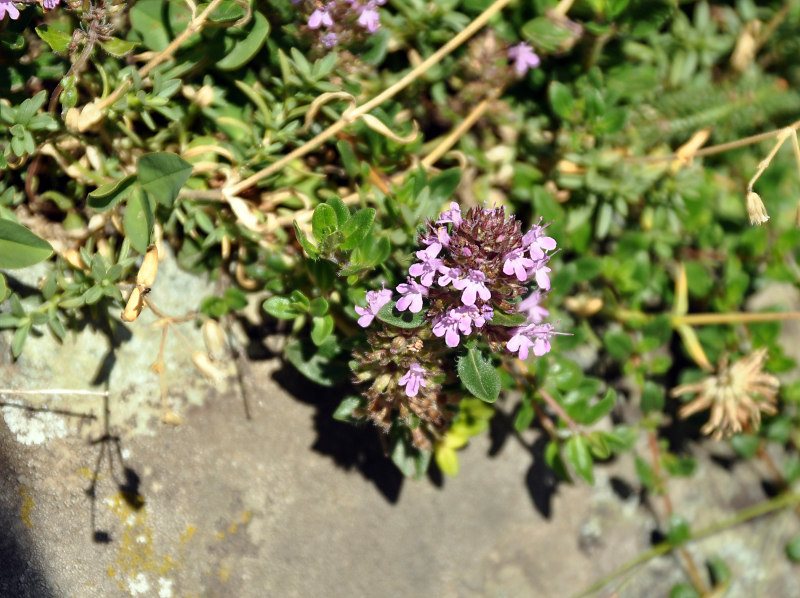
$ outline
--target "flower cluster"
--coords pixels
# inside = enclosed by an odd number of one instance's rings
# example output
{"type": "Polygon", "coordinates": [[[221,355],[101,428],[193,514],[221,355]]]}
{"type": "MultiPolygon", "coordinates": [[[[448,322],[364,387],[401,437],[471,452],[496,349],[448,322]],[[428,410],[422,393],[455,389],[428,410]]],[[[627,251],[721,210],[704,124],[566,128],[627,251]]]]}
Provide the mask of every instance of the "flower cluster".
{"type": "Polygon", "coordinates": [[[356,381],[362,384],[373,381],[365,394],[367,402],[358,415],[373,420],[387,433],[396,421],[407,423],[415,446],[423,449],[432,437],[437,439],[446,428],[453,413],[447,398],[440,396],[441,384],[454,380],[453,367],[447,367],[447,361],[466,338],[481,335],[493,351],[506,351],[526,360],[530,355],[541,356],[550,351],[550,340],[556,333],[553,325],[544,321],[549,313],[541,304],[550,288],[549,262],[556,248],[556,241],[548,235],[541,220],[524,233],[519,222],[501,207],[474,207],[464,214],[454,201],[435,221],[429,222],[420,238],[421,245],[404,281],[395,287],[399,297],[393,302],[392,291],[385,288],[367,293],[365,307],[355,307],[360,327],[370,328],[377,317],[380,325],[367,333],[368,347],[354,351],[356,381]],[[395,327],[385,322],[378,313],[388,305],[398,312],[412,313],[424,323],[413,329],[395,327]],[[412,414],[422,423],[421,427],[411,426],[412,414]]]}
{"type": "MultiPolygon", "coordinates": [[[[556,333],[552,324],[542,322],[549,312],[540,305],[550,286],[548,264],[557,242],[546,234],[546,226],[539,222],[523,234],[520,223],[512,216],[506,216],[504,208],[473,208],[464,216],[458,204],[454,202],[427,229],[420,241],[424,248],[416,252],[417,261],[410,266],[406,280],[395,288],[400,295],[396,303],[397,310],[419,313],[426,309],[425,314],[434,336],[443,339],[447,347],[454,348],[460,345],[462,338],[483,332],[493,350],[504,348],[526,360],[530,354],[541,356],[550,351],[550,338],[556,333]],[[525,316],[524,324],[511,328],[505,325],[492,325],[496,310],[507,314],[521,314],[525,316]],[[519,300],[532,282],[537,288],[523,300],[519,300]]],[[[391,292],[384,288],[380,291],[371,291],[367,296],[367,307],[356,307],[361,327],[368,327],[381,308],[391,301],[391,292]]],[[[418,367],[405,373],[410,381],[424,375],[424,371],[418,367]]],[[[405,389],[409,397],[423,383],[424,379],[418,384],[409,384],[405,389]]]]}
{"type": "Polygon", "coordinates": [[[495,351],[504,344],[507,349],[526,359],[531,348],[537,357],[550,351],[549,339],[554,333],[552,325],[541,323],[548,310],[541,307],[542,292],[550,289],[548,262],[556,246],[555,239],[546,235],[546,226],[540,222],[523,234],[519,222],[505,214],[504,208],[473,208],[464,216],[455,202],[433,223],[429,224],[427,233],[419,239],[426,248],[416,252],[418,261],[410,267],[407,281],[396,288],[401,295],[396,309],[421,312],[425,298],[429,306],[426,316],[430,319],[434,336],[443,338],[449,348],[457,347],[462,339],[482,330],[495,351]],[[495,311],[526,314],[526,323],[509,331],[506,326],[491,326],[495,311]],[[531,282],[539,288],[521,303],[516,302],[527,290],[531,282]]]}
{"type": "Polygon", "coordinates": [[[323,2],[304,0],[291,0],[293,4],[302,6],[306,11],[308,16],[306,25],[307,29],[317,33],[323,46],[330,49],[345,41],[350,41],[352,37],[357,37],[359,32],[376,33],[380,27],[380,15],[378,11],[378,7],[385,4],[386,0],[330,0],[323,2]]]}
{"type": "MultiPolygon", "coordinates": [[[[19,18],[20,14],[19,8],[14,4],[25,3],[33,3],[27,0],[23,0],[20,2],[12,2],[12,0],[0,0],[0,20],[3,20],[7,15],[11,20],[15,20],[19,18]]],[[[50,10],[54,9],[60,2],[60,0],[44,0],[43,3],[45,9],[50,10]]]]}

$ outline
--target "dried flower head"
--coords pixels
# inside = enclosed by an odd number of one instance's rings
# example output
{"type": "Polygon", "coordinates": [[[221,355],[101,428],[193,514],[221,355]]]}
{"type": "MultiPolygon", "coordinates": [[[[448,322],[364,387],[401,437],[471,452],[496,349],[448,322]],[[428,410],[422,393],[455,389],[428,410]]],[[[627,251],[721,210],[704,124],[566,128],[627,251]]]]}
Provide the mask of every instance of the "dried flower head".
{"type": "Polygon", "coordinates": [[[764,203],[758,194],[752,191],[748,191],[746,199],[746,206],[750,223],[753,225],[766,223],[770,218],[766,210],[764,203]]]}
{"type": "Polygon", "coordinates": [[[761,412],[772,414],[776,413],[776,395],[779,388],[779,379],[761,370],[768,354],[765,347],[743,357],[729,366],[726,357],[722,359],[717,374],[703,379],[697,382],[681,385],[673,389],[671,393],[673,397],[689,393],[697,393],[696,397],[681,407],[678,413],[681,418],[686,418],[700,411],[707,409],[711,410],[710,418],[700,431],[716,440],[744,431],[758,429],[761,419],[761,412]]]}

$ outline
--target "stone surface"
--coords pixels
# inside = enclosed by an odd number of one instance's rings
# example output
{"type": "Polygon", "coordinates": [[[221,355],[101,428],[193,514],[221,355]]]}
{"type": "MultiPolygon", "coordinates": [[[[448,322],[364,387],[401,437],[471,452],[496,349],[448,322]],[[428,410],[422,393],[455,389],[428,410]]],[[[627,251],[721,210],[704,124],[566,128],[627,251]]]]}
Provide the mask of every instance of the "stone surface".
{"type": "MultiPolygon", "coordinates": [[[[158,350],[160,336],[149,313],[114,341],[88,327],[61,346],[45,336],[34,340],[21,360],[11,364],[6,347],[0,347],[4,388],[103,388],[106,383],[111,394],[106,411],[102,397],[1,397],[3,418],[0,427],[0,596],[21,598],[104,597],[362,597],[569,597],[650,547],[654,531],[665,527],[663,500],[640,495],[630,456],[598,467],[596,486],[558,484],[542,462],[543,441],[530,429],[520,440],[510,433],[509,419],[498,415],[489,436],[477,438],[461,454],[461,473],[455,480],[434,475],[419,482],[405,481],[383,455],[374,429],[350,426],[330,419],[340,397],[304,381],[254,340],[241,385],[230,374],[217,390],[193,369],[188,353],[203,346],[196,327],[181,324],[182,337],[167,342],[169,406],[184,418],[181,426],[161,424],[158,379],[149,368],[158,350]]],[[[788,512],[755,520],[687,547],[701,568],[715,553],[725,560],[735,580],[726,597],[762,596],[799,597],[798,569],[783,556],[784,544],[800,531],[797,517],[788,512]]],[[[764,499],[761,470],[750,464],[730,466],[721,446],[690,446],[701,455],[696,476],[670,482],[673,505],[697,530],[764,499]]],[[[672,584],[687,581],[680,559],[670,554],[645,564],[596,595],[628,597],[667,596],[672,584]]],[[[186,309],[163,287],[152,292],[164,311],[177,314],[186,309]]],[[[179,294],[187,292],[177,271],[158,280],[179,294]]],[[[195,297],[211,291],[202,285],[190,290],[195,297]]]]}

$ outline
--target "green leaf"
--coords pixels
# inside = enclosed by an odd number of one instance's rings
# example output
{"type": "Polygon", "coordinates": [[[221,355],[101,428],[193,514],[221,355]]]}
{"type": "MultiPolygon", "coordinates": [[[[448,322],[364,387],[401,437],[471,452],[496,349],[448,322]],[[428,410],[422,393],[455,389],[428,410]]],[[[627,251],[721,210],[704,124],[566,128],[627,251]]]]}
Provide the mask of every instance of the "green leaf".
{"type": "Polygon", "coordinates": [[[126,236],[130,241],[132,247],[140,253],[145,254],[150,243],[151,235],[154,224],[154,218],[150,202],[142,190],[140,186],[135,186],[126,204],[126,208],[123,221],[123,226],[126,236]]]}
{"type": "Polygon", "coordinates": [[[553,80],[548,89],[548,97],[554,112],[563,120],[567,121],[572,118],[575,108],[575,101],[568,87],[562,83],[553,80]]]}
{"type": "Polygon", "coordinates": [[[457,365],[458,376],[469,392],[477,398],[489,403],[496,401],[501,389],[501,380],[490,360],[484,357],[480,351],[471,347],[466,354],[459,357],[457,365]]]}
{"type": "Polygon", "coordinates": [[[677,584],[673,586],[670,592],[670,598],[702,598],[693,587],[687,584],[677,584]]]}
{"type": "Polygon", "coordinates": [[[49,258],[53,252],[52,246],[26,228],[10,220],[0,219],[0,268],[11,269],[25,268],[49,258]]]}
{"type": "Polygon", "coordinates": [[[398,468],[405,476],[417,479],[421,478],[427,470],[430,460],[431,455],[430,451],[422,451],[410,445],[402,437],[395,437],[392,442],[391,453],[392,460],[398,468]]]}
{"type": "Polygon", "coordinates": [[[0,271],[0,303],[4,301],[8,293],[7,281],[4,275],[0,271]]]}
{"type": "Polygon", "coordinates": [[[12,340],[11,350],[12,348],[12,354],[15,359],[19,357],[21,353],[31,328],[31,322],[26,322],[16,330],[12,340]]]}
{"type": "Polygon", "coordinates": [[[565,442],[565,457],[575,470],[577,474],[590,484],[594,484],[593,467],[593,459],[586,439],[581,434],[574,434],[565,442]]]}
{"type": "Polygon", "coordinates": [[[607,442],[605,434],[601,431],[593,431],[586,438],[591,453],[595,458],[602,459],[607,459],[611,456],[612,452],[607,442]]]}
{"type": "Polygon", "coordinates": [[[533,421],[535,413],[534,408],[529,400],[522,403],[520,409],[517,413],[514,422],[514,427],[517,432],[521,432],[527,429],[533,421]]]}
{"type": "Polygon", "coordinates": [[[332,207],[336,213],[338,228],[340,228],[351,218],[349,209],[339,196],[333,196],[325,202],[332,207]]]}
{"type": "Polygon", "coordinates": [[[319,348],[307,339],[302,340],[296,339],[287,344],[284,354],[286,358],[299,372],[312,381],[323,386],[331,386],[349,377],[349,370],[346,363],[339,362],[336,358],[341,351],[335,336],[330,336],[319,348]]]}
{"type": "Polygon", "coordinates": [[[791,560],[795,562],[800,562],[800,535],[796,535],[791,541],[787,543],[786,547],[786,551],[787,557],[791,560]]]}
{"type": "Polygon", "coordinates": [[[494,325],[510,327],[515,327],[523,325],[526,321],[526,317],[524,314],[514,313],[510,314],[502,311],[496,308],[494,308],[491,324],[494,325]]]}
{"type": "Polygon", "coordinates": [[[672,514],[669,519],[669,525],[667,535],[667,539],[674,547],[684,543],[691,538],[691,534],[690,529],[687,521],[680,515],[676,514],[672,514]]]}
{"type": "Polygon", "coordinates": [[[47,25],[43,25],[35,27],[35,31],[38,36],[49,45],[52,50],[57,53],[66,52],[72,40],[72,36],[65,32],[56,29],[47,25]]]}
{"type": "Polygon", "coordinates": [[[267,19],[258,11],[254,11],[254,18],[248,25],[248,31],[238,30],[229,30],[226,34],[233,37],[243,36],[237,40],[232,50],[220,60],[216,61],[215,66],[222,70],[235,70],[244,66],[253,59],[263,46],[268,36],[270,29],[267,19]]]}
{"type": "Polygon", "coordinates": [[[647,489],[652,491],[655,487],[657,482],[657,479],[653,470],[649,463],[639,456],[635,456],[635,469],[640,480],[647,489]]]}
{"type": "Polygon", "coordinates": [[[608,353],[614,358],[620,361],[625,361],[633,351],[634,347],[629,335],[623,332],[614,332],[610,331],[603,335],[603,342],[608,353]]]}
{"type": "Polygon", "coordinates": [[[241,289],[233,287],[225,288],[224,298],[229,309],[233,311],[244,309],[246,307],[248,302],[247,297],[241,289]]]}
{"type": "Polygon", "coordinates": [[[319,204],[312,215],[312,232],[317,241],[321,243],[329,235],[337,230],[338,226],[338,221],[335,209],[326,204],[319,204]]]}
{"type": "Polygon", "coordinates": [[[644,413],[648,413],[662,410],[665,404],[665,393],[662,386],[647,379],[644,384],[641,401],[641,408],[644,413]]]}
{"type": "Polygon", "coordinates": [[[345,241],[339,246],[344,250],[349,250],[353,249],[360,244],[370,231],[375,218],[376,212],[374,208],[364,208],[355,213],[349,220],[345,222],[341,229],[342,232],[345,236],[345,241]]]}
{"type": "Polygon", "coordinates": [[[598,402],[584,412],[581,423],[588,425],[592,425],[608,414],[614,406],[616,401],[616,391],[612,388],[608,388],[603,398],[598,402]]]}
{"type": "Polygon", "coordinates": [[[188,179],[192,172],[193,166],[175,154],[166,152],[158,152],[143,155],[139,160],[137,168],[139,184],[148,193],[159,203],[167,207],[171,207],[181,188],[188,179]]]}
{"type": "Polygon", "coordinates": [[[346,422],[354,422],[359,420],[353,416],[353,411],[361,406],[364,401],[362,397],[351,395],[342,400],[342,401],[334,412],[332,417],[336,420],[346,422]]]}
{"type": "Polygon", "coordinates": [[[120,58],[125,56],[134,50],[134,49],[141,44],[139,42],[123,40],[115,37],[113,37],[106,41],[100,42],[101,47],[110,55],[120,58]]]}
{"type": "Polygon", "coordinates": [[[443,443],[436,446],[434,454],[436,464],[443,473],[449,476],[454,477],[459,473],[459,460],[456,451],[452,448],[443,443]]]}
{"type": "Polygon", "coordinates": [[[319,255],[317,248],[310,242],[306,236],[299,227],[298,223],[295,220],[293,223],[296,237],[299,243],[306,253],[311,259],[316,259],[319,255]]]}
{"type": "Polygon", "coordinates": [[[267,313],[278,319],[293,319],[303,313],[295,307],[295,304],[289,298],[285,297],[274,296],[269,298],[263,302],[262,306],[267,313]]]}
{"type": "Polygon", "coordinates": [[[546,17],[537,17],[523,25],[521,32],[536,48],[544,50],[548,52],[559,52],[568,49],[571,45],[576,35],[573,31],[564,26],[557,23],[546,17]]]}
{"type": "Polygon", "coordinates": [[[312,326],[311,335],[312,342],[319,346],[332,334],[334,327],[334,321],[331,315],[326,315],[324,316],[316,316],[312,318],[312,326]]]}
{"type": "Polygon", "coordinates": [[[410,329],[417,328],[425,324],[426,320],[423,314],[425,312],[412,313],[408,311],[401,312],[397,310],[395,302],[389,302],[380,309],[376,316],[380,321],[397,327],[410,329]]]}
{"type": "Polygon", "coordinates": [[[191,18],[191,10],[185,3],[166,0],[139,0],[130,8],[130,18],[132,33],[143,41],[144,45],[154,51],[163,51],[175,37],[176,33],[186,29],[191,18]]]}
{"type": "Polygon", "coordinates": [[[106,211],[112,208],[129,195],[136,180],[136,175],[129,175],[121,179],[101,186],[89,193],[87,197],[87,205],[98,212],[106,211]]]}
{"type": "Polygon", "coordinates": [[[329,307],[327,300],[321,297],[318,297],[311,300],[309,306],[308,311],[310,315],[315,317],[320,316],[326,315],[329,307]]]}
{"type": "Polygon", "coordinates": [[[451,168],[442,172],[431,179],[428,184],[430,188],[430,200],[435,203],[437,207],[445,202],[450,200],[458,185],[461,178],[461,170],[458,168],[451,168]]]}

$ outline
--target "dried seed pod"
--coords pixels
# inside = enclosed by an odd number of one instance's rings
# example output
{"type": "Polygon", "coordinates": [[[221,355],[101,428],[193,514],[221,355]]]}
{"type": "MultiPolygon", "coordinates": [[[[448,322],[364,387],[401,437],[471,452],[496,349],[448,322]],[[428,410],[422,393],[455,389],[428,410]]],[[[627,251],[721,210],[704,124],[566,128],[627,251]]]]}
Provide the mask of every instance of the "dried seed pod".
{"type": "Polygon", "coordinates": [[[192,361],[197,370],[207,378],[211,382],[218,385],[224,378],[224,372],[217,367],[211,360],[207,354],[201,351],[193,351],[191,355],[192,361]]]}
{"type": "Polygon", "coordinates": [[[139,287],[135,287],[132,291],[125,308],[121,315],[122,319],[127,322],[132,322],[136,320],[144,307],[142,292],[139,287]]]}
{"type": "Polygon", "coordinates": [[[142,263],[137,275],[137,285],[140,287],[151,287],[155,280],[158,267],[158,253],[156,245],[150,245],[147,250],[142,263]]]}
{"type": "Polygon", "coordinates": [[[87,268],[78,249],[68,249],[61,254],[67,262],[75,269],[86,270],[87,268]]]}
{"type": "Polygon", "coordinates": [[[227,354],[227,345],[225,333],[217,321],[212,319],[208,319],[203,323],[202,332],[204,341],[209,357],[214,361],[219,361],[225,358],[227,354]]]}

